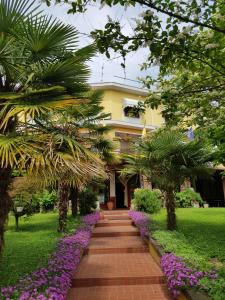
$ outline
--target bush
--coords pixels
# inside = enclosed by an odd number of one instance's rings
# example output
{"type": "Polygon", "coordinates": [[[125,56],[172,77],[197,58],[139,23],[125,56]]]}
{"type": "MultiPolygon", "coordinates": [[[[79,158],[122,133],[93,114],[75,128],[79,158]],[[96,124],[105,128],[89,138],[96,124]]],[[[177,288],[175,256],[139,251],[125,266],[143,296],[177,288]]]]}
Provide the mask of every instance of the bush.
{"type": "Polygon", "coordinates": [[[78,195],[79,201],[78,203],[79,205],[80,214],[83,215],[91,213],[93,210],[97,208],[97,203],[98,199],[97,197],[97,193],[93,191],[89,188],[87,188],[80,192],[79,193],[79,197],[78,195]]]}
{"type": "Polygon", "coordinates": [[[203,203],[203,201],[200,194],[189,188],[186,189],[180,192],[176,193],[176,199],[177,207],[184,208],[191,207],[193,206],[193,202],[197,202],[202,205],[203,203]]]}
{"type": "Polygon", "coordinates": [[[54,205],[56,204],[57,200],[57,192],[54,190],[51,191],[51,192],[47,190],[43,190],[38,192],[32,197],[39,203],[42,210],[42,211],[46,212],[54,209],[54,205]]]}
{"type": "Polygon", "coordinates": [[[133,205],[136,210],[141,211],[152,214],[154,213],[158,213],[160,211],[161,207],[161,195],[158,190],[140,189],[136,189],[134,193],[134,199],[132,202],[133,205]]]}

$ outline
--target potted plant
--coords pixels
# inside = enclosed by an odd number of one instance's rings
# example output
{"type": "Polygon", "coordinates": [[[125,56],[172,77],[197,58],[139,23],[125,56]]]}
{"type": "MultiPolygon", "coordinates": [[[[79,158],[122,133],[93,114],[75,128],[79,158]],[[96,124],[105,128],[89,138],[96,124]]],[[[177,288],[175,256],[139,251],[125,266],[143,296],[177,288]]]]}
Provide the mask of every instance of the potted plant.
{"type": "Polygon", "coordinates": [[[205,208],[209,208],[209,204],[205,201],[203,203],[203,207],[205,208]]]}
{"type": "Polygon", "coordinates": [[[104,214],[102,210],[100,210],[100,220],[104,220],[104,214]]]}
{"type": "Polygon", "coordinates": [[[108,210],[113,210],[114,206],[114,202],[110,200],[107,202],[107,206],[108,210]]]}

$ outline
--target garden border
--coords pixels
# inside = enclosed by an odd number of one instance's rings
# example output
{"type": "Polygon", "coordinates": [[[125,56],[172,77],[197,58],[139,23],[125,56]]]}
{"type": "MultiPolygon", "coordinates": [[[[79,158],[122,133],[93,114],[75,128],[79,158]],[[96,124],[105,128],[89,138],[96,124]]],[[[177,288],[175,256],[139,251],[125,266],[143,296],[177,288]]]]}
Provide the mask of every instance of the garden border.
{"type": "MultiPolygon", "coordinates": [[[[149,251],[156,263],[161,267],[161,265],[160,263],[162,255],[165,253],[163,249],[156,240],[151,237],[148,238],[150,239],[144,238],[145,243],[146,243],[149,249],[149,251]]],[[[182,291],[182,292],[177,298],[177,300],[210,300],[209,296],[206,294],[202,292],[188,290],[186,291],[182,291]]]]}

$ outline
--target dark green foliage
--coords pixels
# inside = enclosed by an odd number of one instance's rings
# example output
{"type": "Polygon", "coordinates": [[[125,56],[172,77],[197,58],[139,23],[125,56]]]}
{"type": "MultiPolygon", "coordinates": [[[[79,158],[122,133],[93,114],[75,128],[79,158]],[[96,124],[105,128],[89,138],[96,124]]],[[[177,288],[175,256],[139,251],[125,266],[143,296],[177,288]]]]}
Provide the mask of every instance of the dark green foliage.
{"type": "Polygon", "coordinates": [[[186,189],[180,192],[177,192],[175,196],[176,196],[176,199],[177,207],[184,208],[191,207],[193,206],[193,202],[198,202],[201,206],[203,203],[203,201],[201,195],[193,190],[189,188],[186,189]]]}
{"type": "Polygon", "coordinates": [[[79,206],[80,214],[83,215],[87,214],[93,212],[91,211],[97,208],[97,193],[90,189],[91,188],[86,188],[86,189],[80,192],[79,195],[79,206]]]}
{"type": "Polygon", "coordinates": [[[135,209],[141,211],[152,214],[157,213],[160,211],[161,207],[161,199],[160,195],[157,191],[146,189],[136,189],[134,193],[134,199],[132,202],[132,204],[134,204],[135,209]]]}
{"type": "Polygon", "coordinates": [[[57,193],[55,190],[49,191],[45,189],[45,190],[37,192],[33,197],[33,199],[37,201],[39,204],[42,211],[46,212],[54,209],[54,205],[56,204],[57,200],[57,193]]]}

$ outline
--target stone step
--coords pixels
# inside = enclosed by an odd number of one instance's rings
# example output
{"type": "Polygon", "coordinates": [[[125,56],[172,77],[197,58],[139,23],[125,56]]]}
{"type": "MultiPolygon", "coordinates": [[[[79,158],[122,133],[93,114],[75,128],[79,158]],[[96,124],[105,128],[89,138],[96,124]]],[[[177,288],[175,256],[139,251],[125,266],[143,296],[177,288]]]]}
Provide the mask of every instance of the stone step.
{"type": "Polygon", "coordinates": [[[139,232],[137,228],[133,226],[113,226],[111,227],[96,227],[94,228],[92,236],[95,237],[111,237],[128,236],[139,236],[139,232]]]}
{"type": "Polygon", "coordinates": [[[84,287],[103,286],[111,286],[128,285],[132,285],[137,284],[135,285],[152,284],[162,284],[166,282],[165,278],[164,277],[154,276],[150,275],[152,276],[134,277],[116,277],[96,278],[98,277],[92,278],[77,278],[72,280],[72,287],[84,287]]]}
{"type": "Polygon", "coordinates": [[[171,298],[165,285],[163,284],[155,284],[153,285],[130,285],[108,286],[82,287],[76,288],[72,288],[68,296],[68,300],[127,300],[170,300],[171,298]]]}
{"type": "Polygon", "coordinates": [[[85,255],[96,254],[104,254],[121,253],[143,253],[148,252],[147,246],[146,248],[142,247],[136,247],[138,248],[133,247],[129,248],[128,247],[126,248],[105,248],[93,249],[89,248],[84,251],[85,255]]]}
{"type": "Polygon", "coordinates": [[[103,212],[105,216],[106,215],[114,215],[117,214],[115,215],[126,214],[127,215],[129,211],[130,210],[113,210],[109,211],[105,211],[103,212]]]}
{"type": "Polygon", "coordinates": [[[96,227],[106,227],[110,226],[108,227],[115,226],[131,226],[133,224],[131,220],[103,220],[99,221],[96,225],[96,227]]]}
{"type": "Polygon", "coordinates": [[[122,232],[105,232],[93,233],[92,236],[97,238],[98,237],[115,237],[130,236],[138,236],[140,235],[139,232],[124,231],[122,232]]]}
{"type": "Polygon", "coordinates": [[[118,253],[139,253],[148,252],[148,248],[144,242],[143,241],[139,236],[122,236],[118,237],[102,237],[92,238],[88,248],[85,252],[87,254],[98,254],[103,253],[101,254],[118,253]]]}
{"type": "Polygon", "coordinates": [[[155,284],[164,283],[165,281],[164,275],[159,267],[155,262],[149,253],[116,253],[114,254],[104,254],[88,255],[84,256],[75,275],[72,283],[73,287],[88,286],[122,285],[143,284],[155,284]]]}
{"type": "Polygon", "coordinates": [[[127,215],[108,215],[104,217],[106,218],[104,219],[109,220],[130,220],[129,216],[127,215]]]}

